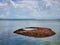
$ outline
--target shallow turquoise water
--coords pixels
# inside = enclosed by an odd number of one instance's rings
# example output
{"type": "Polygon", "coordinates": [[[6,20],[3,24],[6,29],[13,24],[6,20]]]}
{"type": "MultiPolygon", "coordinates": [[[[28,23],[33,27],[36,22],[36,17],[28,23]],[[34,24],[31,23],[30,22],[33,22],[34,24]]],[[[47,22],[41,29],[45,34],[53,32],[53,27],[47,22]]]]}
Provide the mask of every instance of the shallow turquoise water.
{"type": "Polygon", "coordinates": [[[54,21],[56,20],[52,21],[51,20],[49,21],[45,20],[47,21],[37,20],[0,20],[0,45],[60,45],[60,21],[54,21]],[[18,29],[26,27],[31,27],[32,26],[45,27],[51,28],[52,30],[56,32],[56,35],[50,37],[44,38],[37,38],[25,36],[20,35],[12,33],[17,29],[18,29]]]}

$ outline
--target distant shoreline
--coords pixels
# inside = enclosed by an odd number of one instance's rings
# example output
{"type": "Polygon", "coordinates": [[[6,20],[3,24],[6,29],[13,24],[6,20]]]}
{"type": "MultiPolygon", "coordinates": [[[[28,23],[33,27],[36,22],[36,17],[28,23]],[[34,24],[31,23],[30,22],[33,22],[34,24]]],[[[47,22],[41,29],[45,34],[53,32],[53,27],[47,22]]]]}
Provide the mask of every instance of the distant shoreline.
{"type": "Polygon", "coordinates": [[[43,21],[60,21],[60,19],[0,19],[1,20],[32,20],[43,21]]]}

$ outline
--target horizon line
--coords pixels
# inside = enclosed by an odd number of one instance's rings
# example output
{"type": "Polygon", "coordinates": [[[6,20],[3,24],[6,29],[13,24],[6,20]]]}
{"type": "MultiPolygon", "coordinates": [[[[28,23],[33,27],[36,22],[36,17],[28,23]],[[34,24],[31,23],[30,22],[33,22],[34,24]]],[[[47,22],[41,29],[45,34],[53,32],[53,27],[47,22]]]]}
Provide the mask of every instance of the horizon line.
{"type": "Polygon", "coordinates": [[[58,21],[60,21],[60,19],[0,19],[1,20],[38,20],[45,21],[43,20],[51,21],[55,21],[53,20],[58,21]]]}

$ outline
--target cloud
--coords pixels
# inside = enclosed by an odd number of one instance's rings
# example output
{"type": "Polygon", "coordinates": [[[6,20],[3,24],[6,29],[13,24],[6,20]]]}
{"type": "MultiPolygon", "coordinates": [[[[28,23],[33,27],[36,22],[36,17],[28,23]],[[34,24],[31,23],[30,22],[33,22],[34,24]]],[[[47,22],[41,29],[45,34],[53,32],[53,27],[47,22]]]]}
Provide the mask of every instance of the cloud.
{"type": "Polygon", "coordinates": [[[3,8],[7,6],[7,3],[0,3],[0,8],[3,8]]]}
{"type": "MultiPolygon", "coordinates": [[[[23,0],[23,1],[19,1],[17,3],[11,0],[10,1],[14,8],[18,9],[18,8],[24,10],[22,12],[26,11],[26,10],[30,12],[29,15],[33,17],[45,16],[48,15],[49,16],[49,15],[57,15],[57,14],[60,14],[58,13],[59,11],[57,10],[58,9],[59,3],[57,0],[40,0],[40,1],[34,1],[34,0],[32,1],[32,0],[23,0]],[[56,14],[54,14],[55,12],[56,14]],[[57,13],[56,12],[57,11],[57,13]]],[[[26,15],[25,16],[28,15],[25,13],[26,15]]],[[[18,14],[19,15],[20,13],[18,14]]],[[[24,15],[22,14],[24,16],[24,15]]],[[[20,12],[20,11],[19,11],[20,12]]]]}
{"type": "Polygon", "coordinates": [[[49,6],[53,6],[59,3],[59,1],[57,0],[43,0],[46,4],[47,8],[49,6]]]}
{"type": "Polygon", "coordinates": [[[39,2],[30,0],[26,1],[28,0],[20,1],[17,3],[13,2],[15,1],[10,0],[11,4],[16,8],[25,9],[30,11],[28,12],[31,12],[32,17],[34,13],[35,14],[37,14],[35,15],[39,14],[38,10],[39,6],[38,8],[38,3],[39,2]],[[20,2],[20,3],[19,4],[19,2],[20,2]]]}
{"type": "Polygon", "coordinates": [[[10,0],[10,2],[14,7],[29,7],[29,6],[32,7],[33,6],[34,7],[35,6],[35,7],[38,6],[36,5],[36,1],[31,1],[31,0],[30,1],[27,1],[28,0],[20,1],[17,3],[11,0],[10,0]],[[36,5],[36,6],[35,5],[36,5]]]}
{"type": "Polygon", "coordinates": [[[50,16],[51,17],[51,16],[55,16],[56,15],[57,16],[57,15],[60,15],[60,7],[59,6],[60,6],[60,3],[59,0],[38,0],[38,1],[37,0],[22,0],[22,1],[19,0],[19,1],[16,0],[17,1],[9,0],[9,1],[7,1],[6,3],[0,3],[0,8],[2,8],[3,11],[2,12],[3,12],[2,14],[5,16],[6,15],[6,17],[9,17],[10,16],[10,18],[14,18],[15,17],[15,18],[19,18],[20,17],[21,18],[22,17],[22,18],[27,18],[27,17],[35,17],[35,18],[38,18],[38,17],[49,17],[50,16]],[[10,15],[8,16],[8,15],[10,15]],[[12,6],[11,5],[12,5],[12,6]],[[4,13],[5,12],[5,13],[4,13]]]}

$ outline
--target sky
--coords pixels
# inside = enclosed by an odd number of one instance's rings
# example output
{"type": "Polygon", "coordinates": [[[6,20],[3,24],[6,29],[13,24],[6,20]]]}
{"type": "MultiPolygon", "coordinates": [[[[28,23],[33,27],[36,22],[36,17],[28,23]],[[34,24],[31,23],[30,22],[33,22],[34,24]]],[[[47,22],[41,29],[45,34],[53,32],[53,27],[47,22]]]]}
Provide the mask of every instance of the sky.
{"type": "Polygon", "coordinates": [[[0,19],[60,19],[60,0],[0,0],[0,19]]]}

